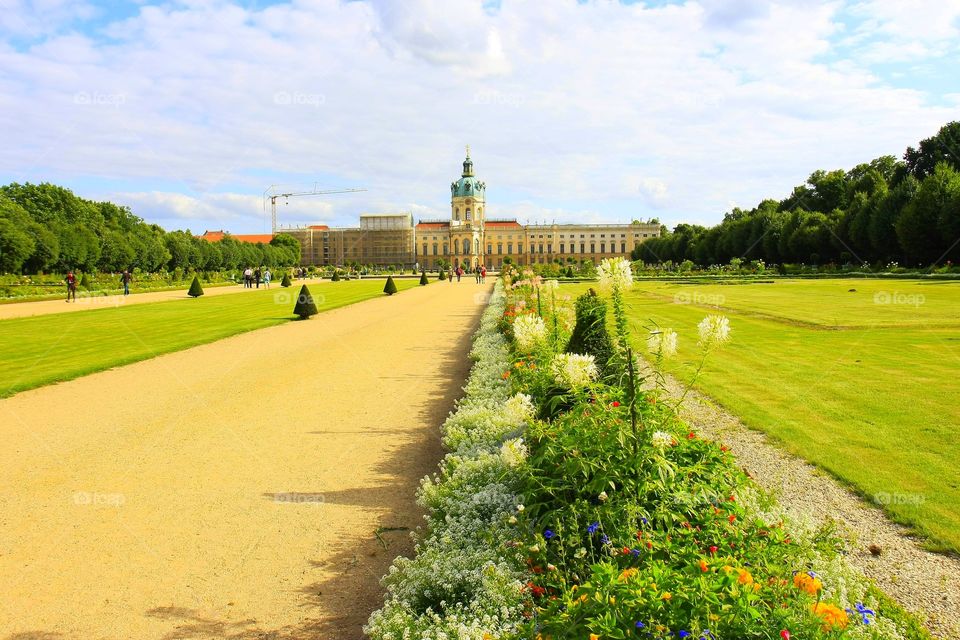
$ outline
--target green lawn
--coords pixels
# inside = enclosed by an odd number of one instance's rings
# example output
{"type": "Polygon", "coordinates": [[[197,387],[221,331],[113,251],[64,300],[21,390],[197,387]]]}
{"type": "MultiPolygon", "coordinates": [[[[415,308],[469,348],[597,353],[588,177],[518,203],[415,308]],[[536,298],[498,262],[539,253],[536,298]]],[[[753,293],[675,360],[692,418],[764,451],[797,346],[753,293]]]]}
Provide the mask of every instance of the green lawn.
{"type": "Polygon", "coordinates": [[[751,426],[772,435],[786,449],[822,467],[885,507],[896,520],[910,525],[929,538],[932,547],[960,551],[960,442],[955,430],[960,426],[960,376],[960,283],[837,279],[829,280],[778,280],[769,284],[695,285],[640,281],[627,297],[635,345],[642,350],[651,320],[680,333],[679,355],[667,365],[668,371],[688,380],[697,363],[697,323],[718,304],[730,318],[733,341],[711,357],[697,386],[751,426]]]}
{"type": "MultiPolygon", "coordinates": [[[[0,321],[0,397],[6,397],[25,390],[210,342],[243,332],[279,324],[293,319],[292,311],[299,289],[299,285],[287,289],[275,288],[209,297],[132,305],[122,307],[12,319],[0,321]]],[[[384,280],[362,280],[309,285],[321,312],[382,295],[384,280]]],[[[400,292],[418,285],[417,280],[397,279],[396,283],[400,292]]]]}

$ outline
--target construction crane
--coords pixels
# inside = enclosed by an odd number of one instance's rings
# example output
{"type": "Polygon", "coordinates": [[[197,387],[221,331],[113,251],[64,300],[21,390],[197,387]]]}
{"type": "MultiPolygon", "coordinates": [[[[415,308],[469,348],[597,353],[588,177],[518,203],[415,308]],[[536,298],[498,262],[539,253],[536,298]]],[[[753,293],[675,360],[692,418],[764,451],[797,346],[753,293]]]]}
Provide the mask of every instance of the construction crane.
{"type": "Polygon", "coordinates": [[[368,190],[364,188],[350,188],[322,190],[315,184],[313,190],[294,192],[270,193],[281,185],[272,185],[265,190],[263,196],[265,209],[267,199],[269,199],[271,208],[271,223],[272,233],[276,234],[278,229],[277,216],[277,211],[276,207],[278,198],[288,199],[292,197],[314,196],[345,193],[364,192],[368,190]]]}

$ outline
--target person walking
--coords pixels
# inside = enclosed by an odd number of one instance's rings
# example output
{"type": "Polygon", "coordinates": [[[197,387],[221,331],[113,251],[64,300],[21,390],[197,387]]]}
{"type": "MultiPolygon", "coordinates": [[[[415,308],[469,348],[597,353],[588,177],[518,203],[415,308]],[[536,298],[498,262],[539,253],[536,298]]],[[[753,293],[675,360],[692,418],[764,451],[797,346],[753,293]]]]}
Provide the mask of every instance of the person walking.
{"type": "Polygon", "coordinates": [[[260,289],[259,288],[262,275],[261,267],[257,267],[254,271],[254,279],[256,283],[256,288],[260,289]]]}
{"type": "Polygon", "coordinates": [[[132,275],[129,270],[125,269],[121,276],[121,280],[123,287],[123,295],[128,296],[130,292],[130,284],[132,280],[132,275]]]}
{"type": "Polygon", "coordinates": [[[248,266],[243,272],[244,278],[244,288],[252,288],[252,283],[253,273],[252,269],[248,266]]]}
{"type": "Polygon", "coordinates": [[[67,297],[66,302],[69,303],[72,297],[75,303],[76,301],[76,293],[77,279],[75,275],[72,271],[68,271],[65,279],[67,287],[67,297]]]}
{"type": "Polygon", "coordinates": [[[264,272],[263,276],[265,287],[265,288],[269,288],[271,279],[272,279],[272,274],[268,267],[264,272]]]}
{"type": "Polygon", "coordinates": [[[481,274],[480,272],[481,277],[480,279],[481,283],[485,283],[486,273],[486,267],[482,265],[481,270],[481,274]]]}
{"type": "Polygon", "coordinates": [[[460,282],[463,271],[461,267],[459,265],[456,270],[456,278],[458,283],[460,282]]]}
{"type": "Polygon", "coordinates": [[[447,274],[448,272],[448,276],[447,280],[452,284],[454,277],[454,273],[452,267],[448,267],[447,274]]]}
{"type": "Polygon", "coordinates": [[[475,280],[476,284],[480,284],[480,268],[479,264],[475,266],[474,270],[475,280]]]}

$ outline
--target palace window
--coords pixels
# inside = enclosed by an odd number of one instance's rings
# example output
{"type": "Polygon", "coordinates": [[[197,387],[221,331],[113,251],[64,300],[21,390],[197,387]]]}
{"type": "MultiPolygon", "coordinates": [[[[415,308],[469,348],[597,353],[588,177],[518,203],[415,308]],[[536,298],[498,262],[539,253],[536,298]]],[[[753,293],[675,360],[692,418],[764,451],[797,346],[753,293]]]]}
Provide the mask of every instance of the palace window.
{"type": "Polygon", "coordinates": [[[560,243],[559,246],[559,253],[563,255],[565,247],[564,243],[560,243]]]}
{"type": "Polygon", "coordinates": [[[580,245],[580,252],[581,254],[585,253],[585,243],[581,242],[580,245]]]}
{"type": "MultiPolygon", "coordinates": [[[[517,253],[522,255],[523,253],[523,243],[518,243],[517,248],[517,253]]],[[[508,254],[509,252],[509,247],[512,245],[508,244],[508,254]]]]}
{"type": "Polygon", "coordinates": [[[548,243],[547,246],[547,252],[548,254],[552,254],[553,252],[552,243],[548,243]]]}
{"type": "Polygon", "coordinates": [[[428,245],[427,243],[423,243],[423,247],[422,254],[420,255],[426,256],[428,253],[428,245]]]}
{"type": "Polygon", "coordinates": [[[596,252],[596,246],[594,243],[590,243],[590,253],[592,254],[596,252]]]}
{"type": "Polygon", "coordinates": [[[438,255],[438,245],[437,243],[433,243],[432,247],[434,256],[438,255]]]}
{"type": "Polygon", "coordinates": [[[490,255],[493,253],[493,246],[492,244],[488,244],[487,247],[487,254],[490,255]]]}
{"type": "Polygon", "coordinates": [[[600,245],[600,251],[601,253],[605,253],[606,251],[606,244],[603,242],[601,242],[600,245]]]}
{"type": "Polygon", "coordinates": [[[471,211],[468,207],[465,211],[465,219],[466,221],[470,221],[471,219],[471,211]]]}
{"type": "Polygon", "coordinates": [[[621,253],[626,253],[626,242],[621,242],[621,253]]]}
{"type": "Polygon", "coordinates": [[[543,254],[544,250],[544,246],[541,242],[538,246],[538,250],[539,254],[543,254]]]}
{"type": "Polygon", "coordinates": [[[444,257],[445,256],[449,255],[449,250],[448,243],[443,243],[442,247],[443,253],[444,257]]]}
{"type": "MultiPolygon", "coordinates": [[[[508,241],[507,246],[507,254],[512,256],[513,252],[513,243],[508,241]]],[[[498,244],[498,253],[502,254],[502,244],[498,244]]]]}

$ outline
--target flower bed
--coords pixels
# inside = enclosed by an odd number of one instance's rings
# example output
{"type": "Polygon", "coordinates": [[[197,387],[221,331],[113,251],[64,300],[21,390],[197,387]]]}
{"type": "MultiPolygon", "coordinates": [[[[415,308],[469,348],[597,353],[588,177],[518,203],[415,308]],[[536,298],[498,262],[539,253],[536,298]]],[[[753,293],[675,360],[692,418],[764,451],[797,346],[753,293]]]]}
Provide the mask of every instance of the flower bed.
{"type": "MultiPolygon", "coordinates": [[[[644,374],[630,349],[621,295],[633,280],[622,264],[604,264],[598,271],[606,294],[577,301],[577,327],[570,326],[570,304],[555,288],[531,276],[522,280],[509,271],[503,275],[505,297],[498,292],[481,323],[473,351],[476,362],[462,402],[444,425],[444,442],[450,450],[435,478],[424,480],[418,499],[430,511],[413,560],[398,559],[385,581],[389,591],[385,607],[372,616],[367,631],[373,638],[584,638],[724,639],[929,638],[923,628],[845,563],[843,541],[829,528],[815,528],[791,521],[747,476],[724,446],[698,437],[677,418],[675,407],[660,390],[658,363],[674,354],[679,336],[669,328],[651,327],[648,342],[653,373],[644,374]],[[607,334],[605,299],[611,301],[613,334],[607,334]],[[588,353],[563,353],[569,341],[588,353]]],[[[698,328],[703,361],[736,333],[725,317],[709,316],[698,328]]]]}

